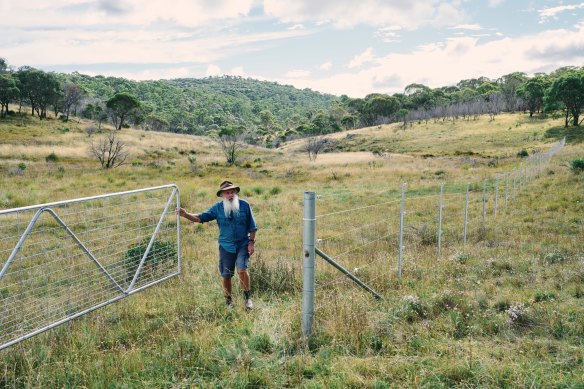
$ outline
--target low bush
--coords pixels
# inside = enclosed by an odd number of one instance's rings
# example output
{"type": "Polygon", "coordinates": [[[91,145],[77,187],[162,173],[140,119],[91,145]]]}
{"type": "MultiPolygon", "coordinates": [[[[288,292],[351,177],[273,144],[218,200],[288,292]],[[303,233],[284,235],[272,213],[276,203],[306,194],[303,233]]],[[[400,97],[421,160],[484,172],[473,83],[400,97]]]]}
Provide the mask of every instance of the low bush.
{"type": "Polygon", "coordinates": [[[582,159],[576,159],[572,161],[570,167],[571,171],[575,174],[579,174],[583,172],[584,172],[584,158],[582,159]]]}
{"type": "MultiPolygon", "coordinates": [[[[174,241],[154,241],[150,250],[144,262],[142,274],[155,272],[160,268],[164,269],[164,265],[171,262],[177,258],[177,252],[174,241]]],[[[131,282],[150,241],[150,237],[140,243],[132,246],[128,249],[124,256],[124,265],[126,272],[126,282],[131,282]]]]}
{"type": "Polygon", "coordinates": [[[53,152],[52,152],[45,158],[46,162],[58,162],[59,160],[58,156],[53,152]]]}

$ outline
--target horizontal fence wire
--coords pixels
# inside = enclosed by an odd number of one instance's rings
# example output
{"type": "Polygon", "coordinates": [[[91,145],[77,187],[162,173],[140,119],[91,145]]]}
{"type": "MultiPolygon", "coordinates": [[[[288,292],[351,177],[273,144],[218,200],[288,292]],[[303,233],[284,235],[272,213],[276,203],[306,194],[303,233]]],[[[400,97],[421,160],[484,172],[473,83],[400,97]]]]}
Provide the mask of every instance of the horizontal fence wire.
{"type": "Polygon", "coordinates": [[[0,211],[0,270],[0,349],[143,289],[180,273],[179,226],[175,209],[180,203],[178,189],[172,185],[113,194],[0,211]]]}
{"type": "MultiPolygon", "coordinates": [[[[519,198],[532,181],[542,176],[545,168],[553,156],[563,148],[564,140],[553,145],[548,152],[530,156],[510,171],[466,183],[443,183],[442,196],[440,186],[418,188],[406,186],[404,202],[403,251],[405,269],[416,266],[414,260],[420,260],[420,256],[434,256],[434,260],[458,253],[468,244],[483,242],[494,247],[506,244],[504,240],[492,238],[493,232],[505,226],[505,218],[520,211],[519,198]],[[440,250],[436,250],[440,239],[440,250]]],[[[388,290],[388,282],[396,282],[399,278],[397,271],[399,251],[401,190],[396,188],[379,188],[378,192],[344,190],[317,195],[316,235],[315,240],[319,249],[379,293],[388,290]],[[386,201],[372,202],[384,198],[390,197],[386,201]]],[[[315,280],[315,288],[320,291],[313,311],[318,312],[329,307],[332,297],[328,293],[338,293],[338,287],[355,289],[355,285],[350,279],[319,259],[315,280]]]]}

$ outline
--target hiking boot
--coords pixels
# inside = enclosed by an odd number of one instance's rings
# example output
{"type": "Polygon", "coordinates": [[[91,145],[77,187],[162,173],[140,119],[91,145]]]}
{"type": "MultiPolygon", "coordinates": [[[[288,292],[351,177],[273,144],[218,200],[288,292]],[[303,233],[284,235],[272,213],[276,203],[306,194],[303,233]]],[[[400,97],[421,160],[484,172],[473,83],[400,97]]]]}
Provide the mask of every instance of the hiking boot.
{"type": "Polygon", "coordinates": [[[245,300],[245,306],[246,310],[250,310],[253,309],[253,303],[251,299],[252,298],[248,298],[246,299],[245,300]]]}
{"type": "Polygon", "coordinates": [[[225,304],[226,308],[230,310],[234,308],[233,302],[231,297],[229,297],[225,299],[225,304]]]}

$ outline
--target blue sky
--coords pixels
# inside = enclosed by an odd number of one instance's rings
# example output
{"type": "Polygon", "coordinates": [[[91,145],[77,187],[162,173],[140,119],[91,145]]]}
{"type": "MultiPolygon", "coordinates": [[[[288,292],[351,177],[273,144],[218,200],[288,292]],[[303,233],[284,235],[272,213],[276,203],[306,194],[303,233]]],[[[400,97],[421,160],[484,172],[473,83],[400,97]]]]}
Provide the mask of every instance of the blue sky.
{"type": "Polygon", "coordinates": [[[118,76],[137,80],[188,77],[198,78],[226,74],[272,81],[339,95],[362,97],[369,93],[402,93],[405,85],[420,82],[433,88],[453,84],[463,79],[485,76],[493,79],[515,71],[548,73],[561,66],[584,66],[584,1],[550,0],[486,0],[482,1],[460,0],[441,1],[423,0],[196,0],[151,1],[147,0],[0,0],[0,55],[13,67],[28,65],[51,71],[118,76]]]}

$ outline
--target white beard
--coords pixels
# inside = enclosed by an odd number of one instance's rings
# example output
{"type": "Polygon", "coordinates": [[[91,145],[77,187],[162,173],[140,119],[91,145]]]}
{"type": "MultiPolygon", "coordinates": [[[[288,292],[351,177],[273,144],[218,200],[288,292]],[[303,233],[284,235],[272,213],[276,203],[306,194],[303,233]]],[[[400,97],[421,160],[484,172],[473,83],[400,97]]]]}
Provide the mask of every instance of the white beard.
{"type": "Polygon", "coordinates": [[[225,215],[229,219],[233,214],[238,215],[239,213],[240,206],[239,199],[237,195],[235,195],[232,201],[226,200],[228,199],[223,198],[223,203],[225,215]]]}

